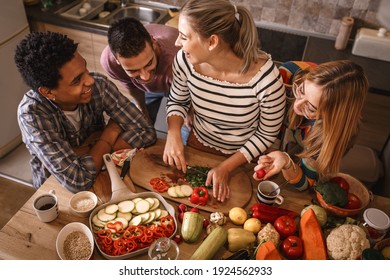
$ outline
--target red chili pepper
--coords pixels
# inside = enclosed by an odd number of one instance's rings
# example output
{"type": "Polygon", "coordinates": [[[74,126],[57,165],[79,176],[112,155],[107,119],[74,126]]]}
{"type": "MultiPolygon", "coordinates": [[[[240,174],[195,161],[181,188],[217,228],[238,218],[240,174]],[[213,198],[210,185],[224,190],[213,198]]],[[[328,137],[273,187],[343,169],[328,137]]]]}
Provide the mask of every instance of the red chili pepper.
{"type": "Polygon", "coordinates": [[[209,195],[208,190],[206,187],[202,186],[200,187],[195,187],[191,196],[190,197],[190,202],[194,204],[201,205],[206,205],[209,195]]]}

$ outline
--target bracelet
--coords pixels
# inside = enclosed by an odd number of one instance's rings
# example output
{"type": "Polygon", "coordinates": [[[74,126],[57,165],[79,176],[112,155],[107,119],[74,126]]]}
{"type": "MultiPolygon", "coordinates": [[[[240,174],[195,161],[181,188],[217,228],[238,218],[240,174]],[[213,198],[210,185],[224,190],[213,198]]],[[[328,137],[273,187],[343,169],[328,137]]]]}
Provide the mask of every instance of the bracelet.
{"type": "Polygon", "coordinates": [[[295,172],[296,171],[296,167],[293,161],[288,153],[284,152],[283,152],[288,158],[289,162],[288,166],[282,168],[283,170],[287,170],[291,168],[292,166],[295,172]]]}
{"type": "Polygon", "coordinates": [[[103,139],[98,139],[97,142],[100,141],[104,142],[105,143],[110,147],[110,152],[113,148],[113,146],[111,145],[112,144],[107,141],[103,139]]]}

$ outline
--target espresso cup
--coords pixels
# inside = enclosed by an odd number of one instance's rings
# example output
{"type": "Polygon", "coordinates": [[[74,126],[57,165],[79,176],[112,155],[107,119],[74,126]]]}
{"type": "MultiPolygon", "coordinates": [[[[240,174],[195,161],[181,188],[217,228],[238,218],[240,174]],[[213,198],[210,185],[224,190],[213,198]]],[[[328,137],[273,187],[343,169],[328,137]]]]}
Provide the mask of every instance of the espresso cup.
{"type": "Polygon", "coordinates": [[[266,205],[271,205],[275,204],[280,205],[283,203],[284,199],[280,194],[280,190],[279,186],[275,182],[269,181],[261,181],[258,186],[257,197],[258,201],[261,203],[268,204],[266,205]]]}
{"type": "Polygon", "coordinates": [[[50,222],[57,218],[58,214],[59,214],[58,207],[58,200],[54,190],[51,190],[49,193],[41,195],[36,198],[33,203],[33,207],[37,216],[41,222],[50,222]]]}

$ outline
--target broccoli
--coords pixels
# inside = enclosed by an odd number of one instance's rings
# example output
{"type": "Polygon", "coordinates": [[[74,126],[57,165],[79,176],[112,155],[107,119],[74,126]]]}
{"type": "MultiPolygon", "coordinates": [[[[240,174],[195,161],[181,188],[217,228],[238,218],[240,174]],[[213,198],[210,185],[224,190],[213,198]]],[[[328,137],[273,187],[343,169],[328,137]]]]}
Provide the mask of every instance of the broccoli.
{"type": "Polygon", "coordinates": [[[332,205],[340,207],[344,207],[347,204],[348,200],[348,193],[337,184],[332,182],[325,182],[315,187],[315,190],[321,194],[325,202],[332,205]]]}

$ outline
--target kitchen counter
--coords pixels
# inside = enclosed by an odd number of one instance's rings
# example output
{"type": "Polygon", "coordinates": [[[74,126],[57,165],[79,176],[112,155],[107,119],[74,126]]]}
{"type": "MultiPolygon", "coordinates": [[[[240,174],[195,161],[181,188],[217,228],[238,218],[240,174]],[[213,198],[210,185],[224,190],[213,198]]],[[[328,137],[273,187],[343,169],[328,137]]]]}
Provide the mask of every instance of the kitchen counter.
{"type": "MultiPolygon", "coordinates": [[[[305,36],[261,28],[259,26],[259,34],[262,42],[262,46],[265,51],[271,54],[275,61],[282,62],[288,60],[304,60],[319,63],[328,61],[346,59],[351,60],[361,65],[364,69],[369,80],[370,86],[370,92],[383,95],[390,96],[390,80],[387,75],[390,71],[390,62],[382,61],[353,55],[351,52],[352,48],[351,42],[344,51],[335,50],[333,40],[311,36],[305,36]]],[[[35,5],[31,6],[26,6],[26,12],[29,21],[38,21],[46,23],[75,29],[99,34],[106,35],[108,30],[108,26],[102,26],[96,25],[87,21],[80,21],[72,20],[54,13],[53,11],[42,12],[40,5],[35,5]]],[[[63,0],[62,5],[69,4],[73,0],[63,0]]]]}

